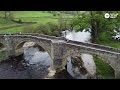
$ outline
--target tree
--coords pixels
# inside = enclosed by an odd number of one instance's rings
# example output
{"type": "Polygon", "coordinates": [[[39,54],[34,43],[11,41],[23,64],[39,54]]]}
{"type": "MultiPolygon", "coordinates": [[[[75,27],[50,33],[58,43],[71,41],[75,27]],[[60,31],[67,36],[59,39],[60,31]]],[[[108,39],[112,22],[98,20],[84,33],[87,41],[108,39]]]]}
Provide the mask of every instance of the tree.
{"type": "Polygon", "coordinates": [[[7,20],[9,20],[13,19],[13,12],[11,11],[0,11],[0,13],[1,13],[3,18],[7,20]]]}
{"type": "Polygon", "coordinates": [[[60,31],[62,31],[70,28],[71,24],[71,19],[69,18],[64,17],[61,13],[58,19],[58,22],[60,31]]]}
{"type": "Polygon", "coordinates": [[[85,13],[87,12],[79,14],[75,17],[73,22],[74,28],[76,31],[83,31],[81,30],[86,29],[87,32],[89,27],[91,30],[90,34],[91,32],[92,41],[93,43],[97,43],[95,42],[100,39],[100,35],[104,32],[108,32],[106,33],[111,34],[113,33],[113,29],[116,29],[114,28],[118,29],[120,25],[119,21],[120,19],[120,17],[114,18],[106,18],[104,17],[105,13],[120,13],[118,12],[113,11],[115,12],[113,12],[109,11],[103,12],[105,11],[88,11],[90,12],[85,13]]]}

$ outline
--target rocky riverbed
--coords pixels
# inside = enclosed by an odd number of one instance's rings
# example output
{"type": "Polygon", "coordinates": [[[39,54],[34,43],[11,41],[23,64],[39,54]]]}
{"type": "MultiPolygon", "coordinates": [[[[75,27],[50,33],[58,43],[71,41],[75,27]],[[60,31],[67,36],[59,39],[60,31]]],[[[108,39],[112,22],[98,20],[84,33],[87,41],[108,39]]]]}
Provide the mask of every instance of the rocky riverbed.
{"type": "MultiPolygon", "coordinates": [[[[11,57],[8,59],[1,62],[0,63],[0,79],[42,79],[46,78],[49,73],[48,67],[38,64],[33,64],[31,65],[26,62],[23,57],[23,55],[22,55],[15,57],[11,57]]],[[[54,75],[53,77],[47,79],[73,79],[67,71],[65,68],[64,70],[54,75]]]]}

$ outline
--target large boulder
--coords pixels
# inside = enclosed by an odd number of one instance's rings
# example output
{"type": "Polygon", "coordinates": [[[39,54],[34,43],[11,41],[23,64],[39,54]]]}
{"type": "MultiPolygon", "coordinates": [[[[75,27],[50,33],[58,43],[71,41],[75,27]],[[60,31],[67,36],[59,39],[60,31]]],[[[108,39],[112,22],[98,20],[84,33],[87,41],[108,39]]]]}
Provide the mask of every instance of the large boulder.
{"type": "Polygon", "coordinates": [[[72,71],[73,75],[72,76],[77,79],[92,79],[90,78],[95,79],[96,77],[96,66],[93,60],[91,55],[85,54],[81,54],[81,56],[79,56],[71,57],[72,71]],[[88,58],[86,57],[91,57],[91,60],[90,58],[86,59],[88,58]]]}

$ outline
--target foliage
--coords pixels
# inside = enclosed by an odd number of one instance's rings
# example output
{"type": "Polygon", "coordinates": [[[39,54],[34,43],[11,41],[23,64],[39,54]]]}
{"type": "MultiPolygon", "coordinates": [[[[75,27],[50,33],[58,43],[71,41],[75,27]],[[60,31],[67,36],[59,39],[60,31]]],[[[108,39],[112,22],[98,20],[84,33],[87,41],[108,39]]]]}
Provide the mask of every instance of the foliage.
{"type": "Polygon", "coordinates": [[[49,35],[60,36],[60,32],[59,29],[58,24],[52,23],[53,22],[49,22],[45,24],[41,24],[34,29],[34,33],[40,33],[49,35]]]}
{"type": "Polygon", "coordinates": [[[0,17],[6,19],[6,20],[10,20],[14,19],[13,12],[11,11],[0,11],[0,17]]]}
{"type": "Polygon", "coordinates": [[[9,20],[6,20],[2,18],[0,18],[0,28],[7,26],[9,26],[15,24],[16,24],[16,23],[9,20]]]}
{"type": "Polygon", "coordinates": [[[23,32],[26,33],[33,33],[34,32],[34,28],[31,24],[30,26],[27,26],[23,27],[23,32]]]}
{"type": "Polygon", "coordinates": [[[81,30],[86,29],[90,27],[90,15],[85,15],[87,14],[84,13],[80,14],[74,17],[73,21],[74,29],[74,30],[79,31],[83,31],[81,30]]]}
{"type": "Polygon", "coordinates": [[[62,14],[61,14],[58,19],[59,30],[60,29],[62,31],[70,28],[71,21],[69,20],[71,19],[65,18],[64,18],[62,14]]]}
{"type": "MultiPolygon", "coordinates": [[[[105,13],[110,13],[110,14],[112,13],[113,15],[113,12],[107,11],[109,12],[105,11],[107,12],[99,11],[89,11],[89,13],[85,14],[87,13],[78,14],[74,19],[74,23],[73,21],[74,25],[74,29],[77,31],[82,31],[84,29],[88,30],[86,29],[91,28],[92,32],[91,30],[91,35],[93,39],[99,40],[100,39],[99,35],[100,37],[101,32],[106,32],[111,34],[111,36],[114,32],[113,31],[114,29],[118,30],[119,27],[120,29],[120,24],[119,19],[120,21],[120,16],[119,16],[116,18],[106,18],[104,17],[105,13]]],[[[120,13],[120,12],[114,12],[116,15],[116,13],[120,13]]]]}
{"type": "Polygon", "coordinates": [[[102,59],[97,56],[94,56],[94,60],[97,68],[96,69],[97,73],[97,77],[99,77],[101,79],[114,79],[115,77],[113,68],[108,64],[103,61],[102,59]]]}

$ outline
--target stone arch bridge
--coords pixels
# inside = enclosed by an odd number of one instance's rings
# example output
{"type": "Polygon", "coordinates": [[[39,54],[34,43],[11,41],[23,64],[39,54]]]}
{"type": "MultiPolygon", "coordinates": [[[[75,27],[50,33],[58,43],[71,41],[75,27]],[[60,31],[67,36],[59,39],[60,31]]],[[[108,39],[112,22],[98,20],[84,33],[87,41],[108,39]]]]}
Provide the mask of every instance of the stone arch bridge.
{"type": "Polygon", "coordinates": [[[111,47],[100,45],[89,43],[80,42],[69,40],[67,40],[63,37],[59,37],[51,36],[40,34],[0,34],[0,43],[1,43],[6,47],[7,51],[7,55],[10,56],[16,55],[16,50],[17,46],[18,46],[23,43],[27,41],[32,41],[39,45],[47,52],[48,52],[49,56],[52,58],[53,62],[54,70],[55,68],[57,72],[58,71],[62,70],[65,66],[67,62],[67,58],[68,56],[79,55],[81,53],[86,53],[94,55],[98,55],[99,56],[114,69],[116,78],[120,78],[120,49],[116,49],[111,47]]]}

